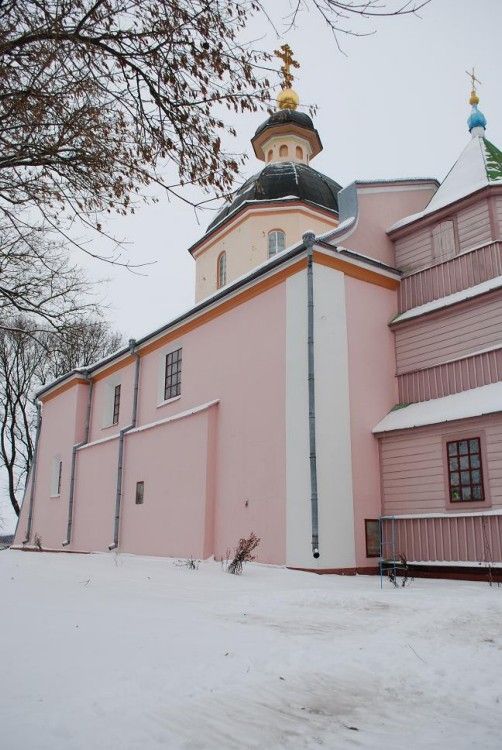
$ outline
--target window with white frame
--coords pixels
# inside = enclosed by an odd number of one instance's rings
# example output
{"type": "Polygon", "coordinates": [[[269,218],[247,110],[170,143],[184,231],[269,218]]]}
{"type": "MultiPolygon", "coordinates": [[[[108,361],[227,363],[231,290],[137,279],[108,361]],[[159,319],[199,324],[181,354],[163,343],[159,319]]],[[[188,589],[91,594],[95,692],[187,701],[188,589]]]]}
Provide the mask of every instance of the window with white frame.
{"type": "Polygon", "coordinates": [[[59,497],[61,493],[62,481],[62,473],[63,465],[61,456],[57,454],[53,459],[51,479],[51,492],[50,490],[51,497],[59,497]]]}
{"type": "Polygon", "coordinates": [[[272,257],[283,250],[284,250],[285,246],[285,233],[281,230],[274,230],[269,233],[268,238],[268,258],[272,257]]]}
{"type": "Polygon", "coordinates": [[[164,400],[168,400],[181,394],[182,351],[182,349],[180,348],[170,352],[166,355],[165,364],[164,395],[164,400]]]}
{"type": "Polygon", "coordinates": [[[112,426],[118,424],[120,415],[121,393],[121,373],[116,373],[108,378],[103,385],[103,408],[102,425],[104,429],[112,426]]]}

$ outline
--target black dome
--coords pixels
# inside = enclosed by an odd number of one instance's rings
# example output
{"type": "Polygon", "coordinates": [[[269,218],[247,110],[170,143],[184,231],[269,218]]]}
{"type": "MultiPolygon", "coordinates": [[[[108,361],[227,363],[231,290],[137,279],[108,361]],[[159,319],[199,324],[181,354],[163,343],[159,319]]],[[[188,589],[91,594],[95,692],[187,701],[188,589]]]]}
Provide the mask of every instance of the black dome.
{"type": "MultiPolygon", "coordinates": [[[[289,162],[274,162],[266,166],[258,173],[249,178],[236,193],[231,203],[225,205],[208,227],[207,232],[211,231],[217,225],[233,214],[246,202],[272,201],[289,197],[303,200],[333,211],[338,212],[337,194],[341,190],[341,186],[330,178],[304,164],[289,162]]],[[[282,110],[298,116],[306,117],[310,120],[307,115],[288,110],[282,110]]]]}
{"type": "Polygon", "coordinates": [[[255,138],[267,128],[288,123],[292,123],[309,130],[315,132],[315,128],[311,119],[307,114],[289,109],[284,109],[273,112],[269,118],[257,128],[254,137],[255,138]]]}

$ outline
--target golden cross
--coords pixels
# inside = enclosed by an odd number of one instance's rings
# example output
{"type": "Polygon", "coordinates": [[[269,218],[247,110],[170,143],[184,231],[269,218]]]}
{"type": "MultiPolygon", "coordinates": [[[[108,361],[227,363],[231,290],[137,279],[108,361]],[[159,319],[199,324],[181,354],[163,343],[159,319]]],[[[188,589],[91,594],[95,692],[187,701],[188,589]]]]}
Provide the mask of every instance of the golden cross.
{"type": "Polygon", "coordinates": [[[284,64],[280,69],[284,79],[284,88],[291,88],[294,77],[290,70],[291,67],[296,68],[300,67],[299,63],[293,59],[293,54],[291,49],[288,44],[283,44],[279,50],[274,51],[274,54],[282,60],[284,64]]]}
{"type": "Polygon", "coordinates": [[[476,92],[476,83],[481,84],[482,82],[478,79],[475,76],[474,68],[473,66],[472,71],[473,72],[465,71],[467,75],[471,78],[473,92],[476,92]]]}

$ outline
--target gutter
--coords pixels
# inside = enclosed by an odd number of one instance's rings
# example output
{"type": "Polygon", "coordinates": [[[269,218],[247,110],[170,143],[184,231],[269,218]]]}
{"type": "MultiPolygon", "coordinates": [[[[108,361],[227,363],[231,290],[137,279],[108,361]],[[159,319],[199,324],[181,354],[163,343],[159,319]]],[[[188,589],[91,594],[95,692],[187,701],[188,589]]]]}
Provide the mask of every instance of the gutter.
{"type": "Polygon", "coordinates": [[[86,419],[84,437],[83,441],[73,446],[72,451],[71,468],[70,485],[68,510],[67,533],[65,541],[62,542],[62,546],[65,547],[71,543],[71,539],[73,520],[74,494],[75,490],[76,457],[78,449],[87,444],[89,438],[90,426],[90,420],[92,400],[93,382],[87,370],[81,373],[89,381],[89,386],[86,413],[86,419]]]}
{"type": "Polygon", "coordinates": [[[302,238],[307,251],[307,295],[308,329],[307,347],[308,351],[308,391],[309,413],[309,435],[311,502],[312,542],[312,554],[315,559],[320,558],[319,545],[318,500],[317,471],[316,438],[315,379],[314,344],[314,298],[313,275],[313,248],[315,241],[315,234],[307,231],[302,238]]]}
{"type": "Polygon", "coordinates": [[[118,464],[117,471],[116,496],[114,531],[114,537],[113,541],[108,548],[111,551],[117,548],[119,543],[119,537],[120,517],[122,494],[123,467],[124,463],[124,442],[125,434],[136,427],[137,417],[138,395],[140,364],[140,357],[136,350],[136,340],[130,338],[129,343],[129,347],[130,353],[136,358],[135,367],[132,414],[131,424],[120,430],[119,439],[118,464]]]}
{"type": "Polygon", "coordinates": [[[37,413],[36,432],[34,448],[32,465],[30,469],[31,484],[30,488],[29,507],[28,522],[27,526],[26,537],[22,544],[25,545],[30,541],[32,524],[33,513],[34,497],[36,474],[38,450],[40,430],[42,422],[41,409],[41,403],[37,401],[37,413]]]}

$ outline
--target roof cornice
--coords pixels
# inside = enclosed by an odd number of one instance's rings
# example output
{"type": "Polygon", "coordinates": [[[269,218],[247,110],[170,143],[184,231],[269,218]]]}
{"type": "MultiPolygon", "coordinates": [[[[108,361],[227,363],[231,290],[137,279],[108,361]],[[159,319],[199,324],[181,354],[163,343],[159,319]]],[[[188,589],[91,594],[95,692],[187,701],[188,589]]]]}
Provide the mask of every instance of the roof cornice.
{"type": "Polygon", "coordinates": [[[245,217],[246,213],[257,213],[264,210],[273,210],[277,211],[288,210],[299,207],[308,209],[308,211],[325,215],[334,219],[338,219],[339,213],[335,211],[319,205],[307,200],[293,196],[289,198],[274,199],[266,201],[245,201],[231,214],[188,248],[188,250],[193,258],[200,254],[204,245],[211,243],[218,239],[218,234],[225,235],[237,226],[245,217]]]}

